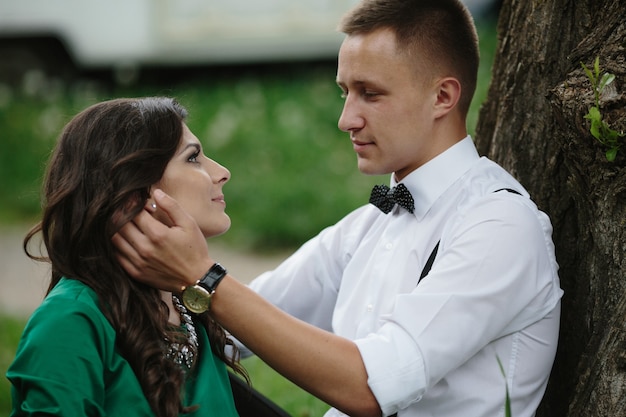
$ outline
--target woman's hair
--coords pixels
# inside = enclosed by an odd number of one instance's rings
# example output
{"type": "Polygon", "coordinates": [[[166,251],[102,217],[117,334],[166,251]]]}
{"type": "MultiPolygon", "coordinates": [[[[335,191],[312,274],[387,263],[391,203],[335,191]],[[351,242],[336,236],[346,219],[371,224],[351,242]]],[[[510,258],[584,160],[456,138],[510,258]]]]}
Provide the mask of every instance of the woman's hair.
{"type": "MultiPolygon", "coordinates": [[[[49,162],[43,188],[43,219],[24,237],[24,250],[30,258],[51,262],[51,280],[48,292],[64,277],[79,280],[94,290],[99,299],[101,309],[116,331],[119,350],[132,367],[155,414],[160,417],[177,416],[183,411],[182,398],[185,372],[173,360],[166,357],[165,340],[181,341],[181,332],[168,324],[169,311],[158,290],[140,283],[129,276],[116,260],[111,239],[118,229],[141,211],[150,195],[150,188],[161,179],[168,163],[173,157],[182,137],[186,110],[172,98],[116,99],[96,104],[79,113],[65,126],[49,162]],[[48,257],[34,256],[29,250],[29,243],[37,232],[41,232],[48,257]]],[[[205,313],[200,318],[209,335],[213,352],[236,371],[246,373],[236,360],[237,349],[230,358],[224,354],[224,345],[234,345],[222,328],[205,313]]]]}
{"type": "Polygon", "coordinates": [[[478,38],[472,16],[460,0],[364,0],[345,15],[340,24],[339,30],[348,35],[370,33],[379,29],[390,29],[395,33],[398,49],[418,63],[416,70],[442,76],[453,76],[459,80],[462,86],[462,93],[459,103],[459,108],[463,115],[468,111],[476,86],[479,58],[478,38]]]}

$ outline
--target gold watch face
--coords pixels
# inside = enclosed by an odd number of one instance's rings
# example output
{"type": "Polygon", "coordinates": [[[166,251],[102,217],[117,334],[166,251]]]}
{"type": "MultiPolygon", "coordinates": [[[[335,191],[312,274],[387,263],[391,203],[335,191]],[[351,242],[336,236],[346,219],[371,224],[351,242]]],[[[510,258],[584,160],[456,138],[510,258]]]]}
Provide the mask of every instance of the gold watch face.
{"type": "Polygon", "coordinates": [[[208,310],[210,305],[211,294],[204,288],[198,285],[193,285],[195,286],[186,287],[182,294],[182,299],[183,303],[187,309],[194,313],[199,314],[204,312],[208,310]]]}

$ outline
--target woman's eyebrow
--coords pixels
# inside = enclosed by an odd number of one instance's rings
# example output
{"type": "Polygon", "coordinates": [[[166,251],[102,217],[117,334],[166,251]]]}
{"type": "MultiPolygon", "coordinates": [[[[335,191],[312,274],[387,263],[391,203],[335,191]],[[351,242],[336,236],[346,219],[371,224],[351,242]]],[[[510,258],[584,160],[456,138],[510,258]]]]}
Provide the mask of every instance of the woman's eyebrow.
{"type": "Polygon", "coordinates": [[[199,152],[201,149],[201,148],[200,144],[196,143],[188,143],[179,153],[181,154],[187,151],[187,149],[191,148],[195,148],[195,150],[199,152]]]}

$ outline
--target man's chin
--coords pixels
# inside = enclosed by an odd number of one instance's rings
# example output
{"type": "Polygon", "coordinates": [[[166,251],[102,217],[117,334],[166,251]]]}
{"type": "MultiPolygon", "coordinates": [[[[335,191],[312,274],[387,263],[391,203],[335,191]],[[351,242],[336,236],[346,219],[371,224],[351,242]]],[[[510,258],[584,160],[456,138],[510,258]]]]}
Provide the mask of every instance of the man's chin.
{"type": "Polygon", "coordinates": [[[380,167],[373,164],[370,161],[360,158],[358,160],[358,168],[361,173],[365,175],[373,176],[380,175],[386,175],[390,173],[380,167]]]}

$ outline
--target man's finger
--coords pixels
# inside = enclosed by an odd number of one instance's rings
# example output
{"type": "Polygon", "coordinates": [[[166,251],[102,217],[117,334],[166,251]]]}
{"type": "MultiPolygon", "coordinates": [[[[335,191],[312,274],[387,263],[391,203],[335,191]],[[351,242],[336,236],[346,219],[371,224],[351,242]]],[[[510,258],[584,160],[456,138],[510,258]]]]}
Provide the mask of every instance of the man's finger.
{"type": "Polygon", "coordinates": [[[130,228],[125,229],[121,230],[112,237],[112,242],[115,247],[117,252],[123,256],[136,267],[140,267],[138,264],[141,260],[137,252],[129,239],[125,237],[124,232],[130,228]]]}
{"type": "Polygon", "coordinates": [[[153,196],[157,205],[157,210],[161,210],[171,220],[171,224],[185,228],[191,224],[196,222],[191,217],[178,203],[178,202],[160,189],[156,189],[153,193],[153,196]]]}
{"type": "Polygon", "coordinates": [[[141,280],[141,274],[135,266],[122,252],[119,251],[114,254],[118,262],[127,273],[132,277],[136,279],[141,280]]]}

